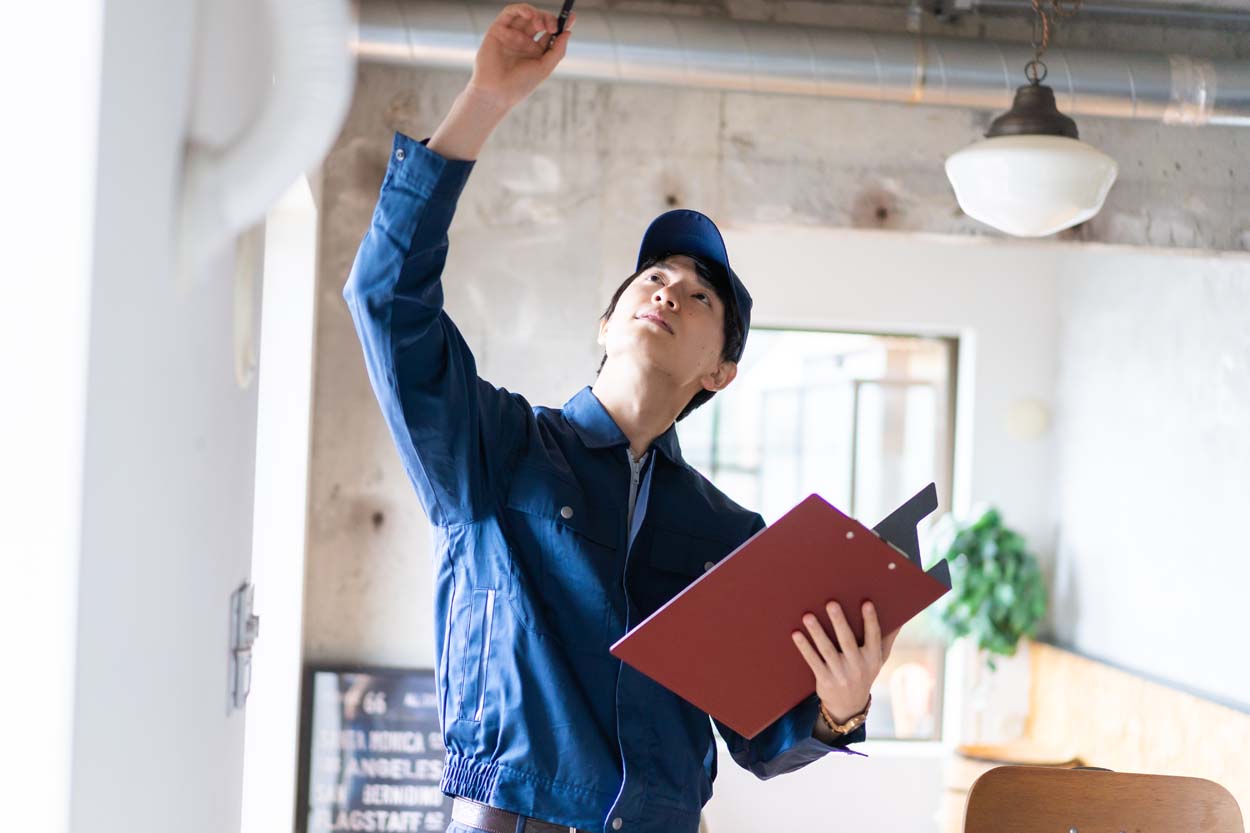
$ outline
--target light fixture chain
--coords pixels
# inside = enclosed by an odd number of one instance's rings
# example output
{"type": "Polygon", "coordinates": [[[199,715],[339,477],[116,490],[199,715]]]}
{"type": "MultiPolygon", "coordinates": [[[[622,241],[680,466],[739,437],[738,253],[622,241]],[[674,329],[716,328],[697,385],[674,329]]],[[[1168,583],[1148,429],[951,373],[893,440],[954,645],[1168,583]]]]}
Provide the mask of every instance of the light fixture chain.
{"type": "Polygon", "coordinates": [[[1032,7],[1034,14],[1033,28],[1031,45],[1034,49],[1034,60],[1039,62],[1048,46],[1050,31],[1050,12],[1043,4],[1043,0],[1032,0],[1032,7]]]}
{"type": "Polygon", "coordinates": [[[1040,84],[1047,76],[1047,67],[1042,58],[1048,48],[1052,32],[1052,27],[1058,18],[1068,17],[1077,12],[1081,6],[1083,0],[1030,0],[1034,16],[1031,41],[1035,56],[1025,67],[1025,75],[1032,84],[1040,84]]]}

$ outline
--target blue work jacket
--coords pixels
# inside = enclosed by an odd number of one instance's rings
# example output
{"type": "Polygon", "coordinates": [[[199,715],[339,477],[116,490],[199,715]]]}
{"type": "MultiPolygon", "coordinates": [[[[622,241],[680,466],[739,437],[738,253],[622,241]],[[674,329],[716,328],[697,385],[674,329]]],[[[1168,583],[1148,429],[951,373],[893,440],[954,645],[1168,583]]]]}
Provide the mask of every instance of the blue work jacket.
{"type": "MultiPolygon", "coordinates": [[[[370,380],[416,493],[432,524],[436,555],[435,617],[437,678],[446,754],[442,790],[530,817],[593,831],[694,833],[716,773],[716,746],[707,714],[611,656],[609,646],[762,527],[763,517],[734,503],[683,460],[673,425],[653,442],[638,488],[632,528],[626,524],[631,475],[628,440],[588,386],[558,409],[530,405],[524,397],[481,379],[468,345],[445,311],[441,278],[448,250],[448,228],[474,162],[447,160],[421,143],[397,133],[371,225],[360,246],[344,293],[360,338],[370,380]]],[[[716,722],[735,761],[762,779],[793,770],[865,737],[863,727],[830,746],[812,736],[819,703],[813,694],[751,740],[716,722]]]]}

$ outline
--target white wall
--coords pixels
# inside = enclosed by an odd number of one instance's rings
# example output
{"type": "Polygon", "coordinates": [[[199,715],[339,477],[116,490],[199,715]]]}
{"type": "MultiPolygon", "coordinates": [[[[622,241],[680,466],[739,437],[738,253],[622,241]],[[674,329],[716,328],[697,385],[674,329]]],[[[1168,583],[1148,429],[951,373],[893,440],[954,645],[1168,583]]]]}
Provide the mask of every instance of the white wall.
{"type": "Polygon", "coordinates": [[[260,637],[254,647],[251,695],[248,699],[244,749],[242,833],[269,833],[293,830],[295,818],[299,704],[303,634],[303,596],[315,314],[315,266],[317,215],[307,180],[302,176],[270,213],[265,224],[264,285],[259,377],[255,511],[252,575],[256,588],[255,612],[261,619],[260,637]]]}
{"type": "Polygon", "coordinates": [[[0,76],[4,81],[5,136],[0,161],[0,250],[5,272],[0,307],[0,461],[0,637],[5,667],[0,692],[0,714],[8,715],[0,773],[7,828],[60,833],[68,829],[73,730],[79,550],[81,538],[82,458],[94,208],[99,72],[103,11],[103,0],[80,0],[67,15],[65,7],[39,3],[10,6],[4,12],[6,33],[14,33],[0,52],[0,76]],[[29,33],[56,32],[56,61],[47,60],[47,43],[29,33]],[[11,83],[30,74],[38,66],[39,85],[11,83]]]}
{"type": "MultiPolygon", "coordinates": [[[[243,731],[242,712],[226,715],[230,591],[247,578],[250,555],[257,385],[239,389],[234,363],[235,296],[229,268],[210,271],[202,284],[178,283],[171,264],[190,82],[195,4],[189,0],[108,0],[99,86],[99,145],[83,140],[74,153],[97,154],[98,164],[91,293],[77,633],[77,661],[70,829],[98,833],[180,829],[229,833],[239,825],[243,731]]],[[[48,284],[40,303],[57,304],[58,288],[48,284]]],[[[53,118],[40,129],[55,134],[65,129],[53,118]]],[[[38,155],[41,165],[64,163],[38,155]]],[[[38,354],[37,340],[24,350],[38,354]]]]}
{"type": "MultiPolygon", "coordinates": [[[[722,227],[733,264],[755,298],[753,324],[960,337],[954,509],[958,512],[977,502],[994,502],[1045,558],[1052,543],[1052,453],[1050,435],[1014,436],[1008,416],[1014,404],[1027,401],[1049,409],[1054,384],[1057,319],[1054,245],[917,236],[880,232],[765,226],[736,223],[722,227]]],[[[870,760],[832,757],[797,773],[763,783],[739,771],[726,756],[707,815],[712,833],[766,829],[806,829],[829,820],[828,802],[838,800],[837,825],[898,832],[933,830],[942,792],[942,750],[919,744],[869,744],[870,760]],[[892,793],[906,783],[905,801],[892,793]]],[[[1004,693],[994,719],[1009,726],[1020,717],[1024,704],[1004,693]]],[[[981,725],[971,717],[956,716],[946,726],[981,725]]],[[[959,691],[960,670],[952,667],[951,692],[959,691]]],[[[960,699],[951,699],[947,708],[967,707],[960,699]]]]}
{"type": "Polygon", "coordinates": [[[1028,401],[1050,406],[1055,377],[1056,279],[1052,245],[829,229],[767,226],[731,222],[723,228],[732,263],[756,299],[752,324],[957,336],[961,339],[957,425],[954,509],[958,513],[979,502],[992,502],[1002,509],[1007,523],[1023,532],[1037,551],[1047,554],[1053,541],[1051,448],[1048,434],[1032,437],[1014,436],[1010,419],[1013,406],[1028,401]]]}
{"type": "MultiPolygon", "coordinates": [[[[0,709],[8,718],[0,774],[7,827],[43,833],[180,830],[228,833],[240,827],[245,713],[227,713],[230,593],[249,577],[258,386],[239,379],[235,342],[246,343],[259,296],[254,285],[236,285],[228,254],[190,280],[178,280],[173,265],[197,20],[196,0],[82,0],[65,5],[26,4],[5,10],[5,33],[14,35],[0,54],[7,130],[0,159],[0,241],[6,277],[0,309],[0,461],[0,645],[6,662],[0,709]]],[[[269,616],[261,642],[264,665],[265,706],[278,708],[254,733],[278,748],[258,790],[271,803],[285,785],[277,822],[268,815],[254,829],[289,830],[293,804],[299,671],[303,520],[314,285],[315,213],[306,187],[300,219],[277,218],[274,251],[300,263],[280,275],[276,313],[288,321],[269,376],[286,369],[287,394],[303,383],[302,405],[269,401],[277,448],[270,471],[302,481],[299,494],[264,495],[285,538],[261,535],[258,542],[289,580],[261,586],[257,606],[269,616]],[[302,435],[290,424],[302,416],[302,435]]]]}
{"type": "Polygon", "coordinates": [[[1059,370],[1059,543],[1055,581],[1055,629],[1060,640],[1085,653],[1250,710],[1250,655],[1245,646],[1245,589],[1250,583],[1250,548],[1245,527],[1250,507],[1250,257],[1100,248],[1066,250],[1061,257],[1059,370]]]}
{"type": "Polygon", "coordinates": [[[939,757],[922,749],[911,755],[905,750],[884,750],[867,745],[868,758],[833,753],[799,771],[763,781],[735,765],[722,743],[719,748],[718,773],[712,798],[704,812],[709,833],[765,833],[797,831],[870,831],[874,833],[936,833],[939,829],[937,815],[941,800],[943,776],[939,757]]]}

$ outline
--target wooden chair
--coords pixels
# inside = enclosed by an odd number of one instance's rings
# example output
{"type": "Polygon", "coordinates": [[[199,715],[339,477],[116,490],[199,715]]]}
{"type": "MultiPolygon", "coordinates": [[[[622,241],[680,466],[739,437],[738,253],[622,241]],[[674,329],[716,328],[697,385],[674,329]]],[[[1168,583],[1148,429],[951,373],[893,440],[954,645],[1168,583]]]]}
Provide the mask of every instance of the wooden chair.
{"type": "Polygon", "coordinates": [[[966,810],[964,833],[1246,833],[1237,801],[1227,790],[1214,782],[1198,778],[1114,772],[1100,769],[1064,769],[1045,767],[1005,766],[989,770],[972,785],[966,810]]]}

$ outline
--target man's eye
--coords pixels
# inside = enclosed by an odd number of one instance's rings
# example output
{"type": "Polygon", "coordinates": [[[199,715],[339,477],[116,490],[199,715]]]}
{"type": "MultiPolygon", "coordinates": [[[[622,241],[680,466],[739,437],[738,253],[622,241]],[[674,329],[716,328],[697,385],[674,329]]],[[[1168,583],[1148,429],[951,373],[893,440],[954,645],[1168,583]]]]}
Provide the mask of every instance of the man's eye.
{"type": "Polygon", "coordinates": [[[702,293],[700,293],[695,295],[695,297],[702,300],[706,302],[710,302],[707,295],[702,293]]]}
{"type": "Polygon", "coordinates": [[[650,279],[659,279],[661,276],[657,273],[650,276],[650,279]]]}

